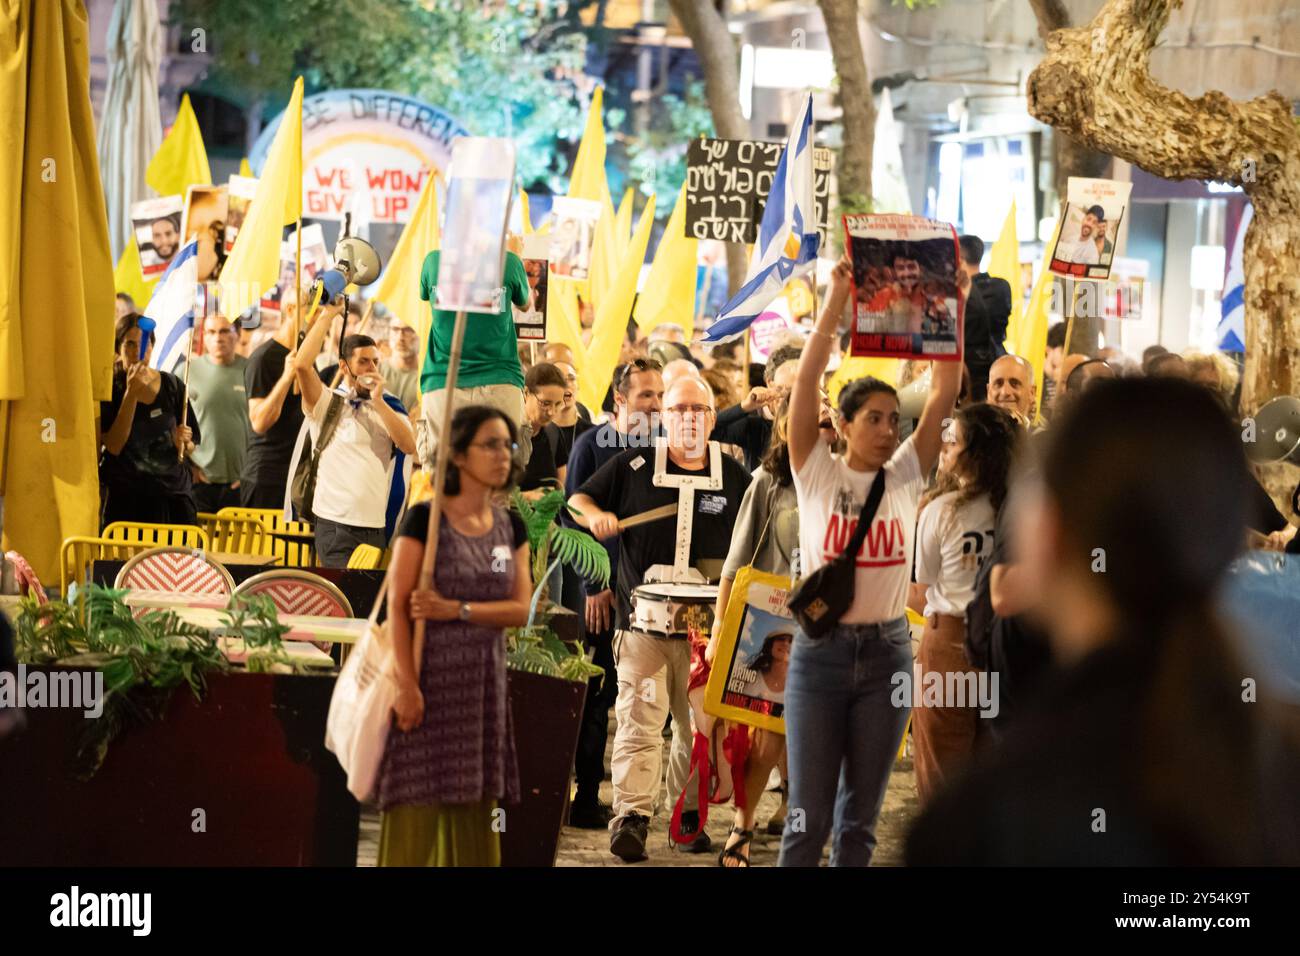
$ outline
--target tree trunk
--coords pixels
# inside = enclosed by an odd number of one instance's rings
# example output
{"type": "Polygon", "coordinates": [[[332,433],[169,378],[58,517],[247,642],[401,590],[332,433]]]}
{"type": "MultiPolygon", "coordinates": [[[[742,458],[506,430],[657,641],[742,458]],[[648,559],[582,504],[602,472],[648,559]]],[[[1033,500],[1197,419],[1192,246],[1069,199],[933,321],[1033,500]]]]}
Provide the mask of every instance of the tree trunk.
{"type": "Polygon", "coordinates": [[[876,115],[859,27],[857,0],[818,0],[826,29],[839,84],[839,100],[842,111],[843,142],[836,171],[839,201],[843,209],[856,211],[868,208],[872,195],[872,181],[874,134],[876,115]]]}
{"type": "Polygon", "coordinates": [[[1241,409],[1249,415],[1271,396],[1300,392],[1300,191],[1300,136],[1288,101],[1276,91],[1243,103],[1214,90],[1196,99],[1158,85],[1149,74],[1149,55],[1179,0],[1108,0],[1088,27],[1058,30],[1047,39],[1048,55],[1028,78],[1028,103],[1031,114],[1093,148],[1104,150],[1164,178],[1216,180],[1241,185],[1256,210],[1244,245],[1246,357],[1241,409]]]}
{"type": "MultiPolygon", "coordinates": [[[[725,20],[726,1],[721,4],[721,10],[710,0],[670,0],[671,8],[691,42],[704,74],[705,90],[717,137],[728,139],[749,139],[749,126],[742,113],[738,97],[739,79],[736,47],[725,20]]],[[[729,295],[735,293],[743,283],[748,264],[744,244],[728,243],[726,247],[729,295]]]]}

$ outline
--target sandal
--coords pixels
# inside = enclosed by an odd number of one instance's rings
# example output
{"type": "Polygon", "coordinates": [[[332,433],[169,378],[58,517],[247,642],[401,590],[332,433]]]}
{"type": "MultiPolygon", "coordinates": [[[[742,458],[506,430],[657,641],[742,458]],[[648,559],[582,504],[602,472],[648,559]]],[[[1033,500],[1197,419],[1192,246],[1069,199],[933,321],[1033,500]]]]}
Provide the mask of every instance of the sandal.
{"type": "Polygon", "coordinates": [[[773,788],[768,792],[780,793],[781,799],[781,804],[776,815],[766,824],[765,831],[769,836],[779,836],[783,835],[786,814],[780,813],[781,808],[786,807],[788,812],[787,802],[788,798],[788,781],[783,780],[780,786],[773,788]]]}
{"type": "Polygon", "coordinates": [[[738,829],[733,825],[729,835],[736,835],[741,838],[734,844],[725,847],[719,855],[718,863],[720,867],[727,868],[726,859],[731,859],[738,862],[738,867],[750,867],[750,861],[747,854],[740,852],[744,848],[749,846],[755,835],[753,830],[738,829]]]}

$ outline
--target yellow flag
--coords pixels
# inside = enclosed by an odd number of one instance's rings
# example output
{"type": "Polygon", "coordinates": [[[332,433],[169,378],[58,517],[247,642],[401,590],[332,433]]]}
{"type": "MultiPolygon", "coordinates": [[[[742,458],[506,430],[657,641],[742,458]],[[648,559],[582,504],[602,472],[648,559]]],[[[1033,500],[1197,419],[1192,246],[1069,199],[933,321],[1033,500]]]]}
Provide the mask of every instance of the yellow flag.
{"type": "Polygon", "coordinates": [[[832,405],[836,405],[839,393],[844,386],[857,379],[872,376],[893,385],[897,383],[901,367],[901,360],[893,358],[873,357],[861,357],[845,355],[839,367],[829,382],[827,390],[832,405]]]}
{"type": "Polygon", "coordinates": [[[547,286],[547,341],[567,344],[573,353],[581,381],[586,363],[586,349],[581,336],[582,331],[577,294],[578,283],[562,279],[552,279],[547,286]]]}
{"type": "Polygon", "coordinates": [[[1,234],[8,240],[0,244],[0,400],[0,413],[8,422],[0,457],[6,513],[0,550],[13,549],[25,556],[45,586],[59,586],[59,548],[64,537],[97,533],[99,500],[96,429],[100,401],[110,398],[113,351],[113,284],[107,216],[97,156],[95,126],[90,97],[89,24],[79,4],[26,1],[5,5],[9,17],[0,39],[0,80],[4,85],[5,136],[11,147],[0,154],[1,234]]]}
{"type": "Polygon", "coordinates": [[[239,175],[248,178],[253,178],[253,172],[248,158],[246,157],[241,158],[239,175]]]}
{"type": "Polygon", "coordinates": [[[602,119],[603,87],[597,87],[592,99],[583,135],[570,178],[567,196],[599,202],[602,210],[596,227],[591,256],[590,279],[579,284],[578,292],[598,309],[605,295],[614,283],[620,261],[615,221],[617,217],[610,196],[605,168],[606,140],[602,119]]]}
{"type": "Polygon", "coordinates": [[[633,209],[633,189],[629,187],[619,205],[615,219],[615,234],[617,254],[619,260],[625,254],[630,243],[633,209]]]}
{"type": "Polygon", "coordinates": [[[178,194],[184,195],[190,185],[206,185],[213,182],[201,133],[188,94],[184,94],[175,122],[146,169],[146,183],[163,196],[178,194]]]}
{"type": "Polygon", "coordinates": [[[1016,206],[1013,200],[998,239],[991,249],[988,274],[1008,281],[1011,291],[1011,310],[1008,322],[1006,343],[1018,341],[1023,313],[1023,297],[1018,243],[1016,231],[1016,206]]]}
{"type": "Polygon", "coordinates": [[[693,338],[696,291],[698,240],[685,234],[686,187],[684,183],[661,239],[645,283],[644,291],[636,302],[634,316],[639,328],[647,334],[661,324],[675,324],[683,329],[687,343],[693,338]]]}
{"type": "Polygon", "coordinates": [[[293,92],[271,146],[254,195],[220,278],[222,308],[227,315],[233,318],[258,301],[262,293],[272,288],[278,280],[283,227],[296,222],[301,216],[302,188],[302,114],[303,80],[299,76],[294,85],[293,92]]]}
{"type": "Polygon", "coordinates": [[[523,231],[524,235],[531,234],[534,230],[531,220],[529,201],[527,193],[522,189],[519,190],[520,213],[523,231]]]}
{"type": "MultiPolygon", "coordinates": [[[[1050,319],[1050,303],[1054,282],[1054,275],[1045,265],[1034,287],[1019,330],[1019,335],[1014,345],[1009,335],[1007,344],[1008,350],[1028,361],[1033,368],[1036,387],[1037,410],[1036,421],[1041,421],[1047,332],[1050,319]]],[[[1054,247],[1054,242],[1045,247],[1050,250],[1054,247]]]]}
{"type": "Polygon", "coordinates": [[[373,293],[375,299],[383,302],[403,324],[416,330],[421,347],[420,356],[428,353],[428,337],[432,322],[431,304],[420,299],[420,276],[424,260],[429,252],[440,248],[440,229],[438,220],[437,175],[430,175],[424,184],[411,217],[403,230],[386,268],[373,293]]]}
{"type": "Polygon", "coordinates": [[[137,243],[133,234],[125,248],[114,271],[113,276],[116,291],[131,295],[137,311],[143,312],[154,292],[159,278],[146,280],[142,275],[137,243]]]}
{"type": "Polygon", "coordinates": [[[585,357],[585,370],[579,381],[580,399],[591,409],[599,408],[610,383],[626,336],[628,319],[631,314],[641,268],[643,264],[654,219],[655,200],[652,195],[643,210],[629,247],[619,266],[615,280],[604,299],[597,307],[591,344],[585,357]]]}

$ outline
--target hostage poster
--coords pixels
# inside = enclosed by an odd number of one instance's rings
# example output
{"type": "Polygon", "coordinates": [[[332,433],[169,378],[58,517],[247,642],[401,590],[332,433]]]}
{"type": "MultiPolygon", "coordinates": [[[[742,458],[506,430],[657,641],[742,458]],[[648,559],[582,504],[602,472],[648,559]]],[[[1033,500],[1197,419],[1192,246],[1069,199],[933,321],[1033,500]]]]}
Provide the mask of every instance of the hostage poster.
{"type": "Polygon", "coordinates": [[[853,262],[851,355],[926,360],[957,360],[960,354],[964,300],[957,286],[958,248],[956,232],[951,224],[913,215],[844,215],[845,243],[853,262]]]}
{"type": "Polygon", "coordinates": [[[1057,239],[1048,261],[1050,271],[1063,276],[1086,280],[1105,280],[1109,278],[1113,261],[1120,249],[1120,230],[1123,224],[1132,184],[1113,180],[1070,177],[1068,185],[1068,197],[1057,239]]]}

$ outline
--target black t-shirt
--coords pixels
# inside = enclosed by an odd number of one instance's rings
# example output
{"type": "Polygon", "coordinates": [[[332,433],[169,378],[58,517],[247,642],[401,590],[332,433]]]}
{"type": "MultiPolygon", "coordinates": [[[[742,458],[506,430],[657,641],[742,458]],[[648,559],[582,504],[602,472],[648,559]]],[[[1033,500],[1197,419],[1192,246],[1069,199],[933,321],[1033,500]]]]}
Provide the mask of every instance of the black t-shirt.
{"type": "Polygon", "coordinates": [[[519,485],[520,491],[530,491],[543,487],[558,487],[558,468],[567,462],[567,451],[563,462],[558,460],[560,435],[548,425],[539,432],[532,436],[532,451],[519,485]]]}
{"type": "MultiPolygon", "coordinates": [[[[174,430],[181,422],[186,404],[183,384],[175,375],[161,371],[159,392],[151,404],[137,403],[130,433],[118,456],[105,452],[101,467],[101,479],[110,491],[116,488],[135,494],[152,492],[164,496],[190,493],[192,481],[189,465],[179,459],[173,437],[174,430]]],[[[113,425],[125,396],[126,382],[123,376],[114,376],[111,400],[100,403],[101,428],[105,436],[113,425]]],[[[201,440],[198,420],[191,406],[186,421],[192,431],[192,439],[197,447],[201,440]]]]}
{"type": "Polygon", "coordinates": [[[1003,344],[1006,334],[1011,307],[1010,287],[1006,280],[980,273],[973,278],[964,311],[966,356],[968,365],[974,363],[983,366],[989,364],[1004,351],[1003,344]]]}
{"type": "Polygon", "coordinates": [[[577,438],[592,428],[597,427],[589,420],[584,420],[581,416],[580,406],[580,416],[572,426],[562,426],[552,423],[543,430],[553,434],[556,440],[556,467],[566,466],[577,438]]]}
{"type": "MultiPolygon", "coordinates": [[[[296,441],[304,419],[300,395],[291,391],[285,398],[279,418],[264,435],[259,435],[250,428],[248,445],[241,481],[250,484],[284,484],[288,477],[288,469],[296,441]]],[[[273,338],[259,346],[251,355],[245,370],[245,386],[248,399],[264,399],[269,395],[283,373],[289,350],[273,338]]]]}
{"type": "MultiPolygon", "coordinates": [[[[408,510],[398,533],[398,535],[418,539],[422,544],[427,538],[430,507],[429,502],[422,502],[411,506],[408,510]]],[[[519,515],[512,510],[508,512],[512,533],[513,547],[517,548],[527,542],[527,535],[525,526],[519,515]]],[[[443,521],[447,520],[444,514],[443,521]]]]}
{"type": "MultiPolygon", "coordinates": [[[[653,485],[655,450],[631,448],[609,460],[576,490],[589,496],[603,509],[623,518],[679,501],[679,489],[653,485]]],[[[689,561],[695,567],[701,559],[724,560],[730,547],[731,536],[743,495],[752,478],[744,467],[729,456],[722,455],[723,487],[715,491],[696,489],[689,561]]],[[[643,583],[646,571],[655,564],[673,565],[676,539],[676,520],[667,518],[621,531],[616,594],[618,628],[628,628],[631,615],[631,591],[643,583]]],[[[666,466],[670,474],[699,474],[675,465],[670,458],[666,466]]]]}

